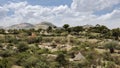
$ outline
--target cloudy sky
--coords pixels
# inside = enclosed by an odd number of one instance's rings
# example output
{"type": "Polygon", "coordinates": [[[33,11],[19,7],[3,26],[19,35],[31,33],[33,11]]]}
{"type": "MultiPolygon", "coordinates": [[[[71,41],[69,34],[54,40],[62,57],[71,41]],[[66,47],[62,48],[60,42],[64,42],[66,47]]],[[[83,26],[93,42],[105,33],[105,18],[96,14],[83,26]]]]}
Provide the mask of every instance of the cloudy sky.
{"type": "Polygon", "coordinates": [[[35,24],[39,23],[43,21],[47,21],[51,22],[56,25],[59,26],[61,26],[66,23],[72,25],[70,26],[81,25],[89,24],[94,25],[98,24],[105,25],[111,28],[115,28],[120,27],[120,0],[0,0],[0,26],[7,26],[15,24],[17,24],[25,22],[35,24]]]}

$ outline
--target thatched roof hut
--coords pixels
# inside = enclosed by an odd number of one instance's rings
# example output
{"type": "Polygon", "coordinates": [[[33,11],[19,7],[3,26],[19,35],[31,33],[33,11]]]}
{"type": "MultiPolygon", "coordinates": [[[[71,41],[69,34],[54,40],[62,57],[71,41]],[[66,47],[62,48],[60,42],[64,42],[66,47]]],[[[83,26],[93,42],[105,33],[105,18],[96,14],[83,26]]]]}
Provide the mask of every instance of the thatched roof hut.
{"type": "Polygon", "coordinates": [[[85,59],[85,57],[79,52],[76,56],[75,54],[75,58],[72,59],[75,61],[80,61],[85,59]]]}

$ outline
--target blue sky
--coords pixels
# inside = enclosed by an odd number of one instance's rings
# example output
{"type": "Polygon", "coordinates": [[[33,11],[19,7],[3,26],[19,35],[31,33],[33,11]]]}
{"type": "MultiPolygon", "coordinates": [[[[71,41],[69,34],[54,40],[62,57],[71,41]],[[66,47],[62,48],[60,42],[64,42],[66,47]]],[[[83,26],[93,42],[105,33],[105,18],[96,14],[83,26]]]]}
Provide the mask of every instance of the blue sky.
{"type": "Polygon", "coordinates": [[[64,24],[70,24],[71,26],[80,25],[90,24],[93,25],[99,24],[109,26],[107,27],[113,28],[120,27],[120,0],[0,0],[0,26],[5,26],[3,25],[9,26],[14,24],[18,24],[21,23],[26,22],[30,23],[35,24],[39,23],[43,21],[47,21],[51,22],[56,25],[58,26],[62,26],[64,24]]]}
{"type": "Polygon", "coordinates": [[[0,4],[2,5],[6,3],[12,2],[16,2],[27,1],[29,4],[34,5],[38,5],[49,6],[53,6],[66,5],[70,6],[72,2],[72,0],[0,0],[0,4]]]}
{"type": "Polygon", "coordinates": [[[54,6],[65,5],[69,5],[70,6],[72,2],[72,0],[34,0],[34,2],[31,0],[27,0],[30,4],[34,5],[38,4],[37,5],[50,6],[54,6]]]}
{"type": "Polygon", "coordinates": [[[113,6],[111,7],[113,8],[109,8],[99,11],[95,12],[94,14],[98,15],[102,15],[107,13],[111,13],[114,9],[119,9],[120,8],[120,4],[118,4],[113,6]]]}

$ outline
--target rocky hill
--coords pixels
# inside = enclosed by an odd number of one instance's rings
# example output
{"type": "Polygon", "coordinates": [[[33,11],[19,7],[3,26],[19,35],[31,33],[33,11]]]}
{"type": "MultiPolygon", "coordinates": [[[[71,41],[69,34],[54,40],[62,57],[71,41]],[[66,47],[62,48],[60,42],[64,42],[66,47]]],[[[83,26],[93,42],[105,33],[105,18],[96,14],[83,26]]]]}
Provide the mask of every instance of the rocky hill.
{"type": "Polygon", "coordinates": [[[7,29],[27,29],[34,28],[34,25],[33,25],[29,23],[19,23],[21,24],[17,24],[7,27],[7,29]]]}
{"type": "Polygon", "coordinates": [[[56,27],[55,25],[49,22],[42,22],[40,23],[35,25],[35,29],[47,29],[49,26],[53,28],[56,27]]]}
{"type": "MultiPolygon", "coordinates": [[[[56,27],[56,26],[49,22],[42,22],[38,24],[23,23],[17,24],[6,27],[5,29],[29,29],[33,28],[38,29],[47,29],[49,26],[53,28],[56,27]]],[[[3,28],[2,26],[1,28],[3,28]]]]}

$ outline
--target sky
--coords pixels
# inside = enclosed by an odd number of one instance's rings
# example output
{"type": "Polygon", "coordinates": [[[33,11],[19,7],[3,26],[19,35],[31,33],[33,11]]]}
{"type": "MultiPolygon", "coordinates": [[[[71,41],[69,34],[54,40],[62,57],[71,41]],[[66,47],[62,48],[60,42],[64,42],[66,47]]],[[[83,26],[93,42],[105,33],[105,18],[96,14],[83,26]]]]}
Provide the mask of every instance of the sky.
{"type": "Polygon", "coordinates": [[[110,28],[115,28],[120,27],[120,0],[0,0],[0,26],[9,26],[15,24],[24,23],[28,23],[35,24],[39,23],[43,21],[47,21],[52,23],[58,26],[61,26],[65,24],[70,24],[70,26],[87,25],[85,24],[95,25],[97,24],[104,25],[110,28]]]}

